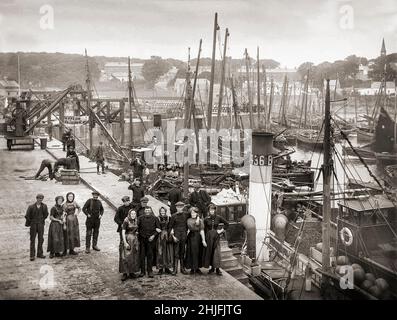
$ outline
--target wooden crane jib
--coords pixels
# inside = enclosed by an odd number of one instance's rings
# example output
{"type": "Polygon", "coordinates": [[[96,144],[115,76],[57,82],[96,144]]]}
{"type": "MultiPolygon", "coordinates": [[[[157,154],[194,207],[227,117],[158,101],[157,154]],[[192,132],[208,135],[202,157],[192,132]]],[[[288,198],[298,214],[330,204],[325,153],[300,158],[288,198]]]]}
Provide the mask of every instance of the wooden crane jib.
{"type": "Polygon", "coordinates": [[[62,99],[73,90],[77,90],[82,87],[78,85],[74,85],[69,87],[60,93],[56,99],[48,106],[43,109],[43,111],[37,119],[31,124],[29,126],[25,131],[25,134],[29,134],[41,121],[57,108],[62,99]]]}

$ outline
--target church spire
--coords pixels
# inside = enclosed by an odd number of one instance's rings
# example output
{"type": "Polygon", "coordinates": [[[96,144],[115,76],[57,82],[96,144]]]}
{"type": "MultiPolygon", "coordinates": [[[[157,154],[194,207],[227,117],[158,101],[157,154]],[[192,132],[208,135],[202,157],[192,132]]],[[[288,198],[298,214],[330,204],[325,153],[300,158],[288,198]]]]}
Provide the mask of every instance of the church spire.
{"type": "Polygon", "coordinates": [[[383,38],[382,42],[381,55],[382,56],[386,56],[386,50],[384,38],[383,38]]]}

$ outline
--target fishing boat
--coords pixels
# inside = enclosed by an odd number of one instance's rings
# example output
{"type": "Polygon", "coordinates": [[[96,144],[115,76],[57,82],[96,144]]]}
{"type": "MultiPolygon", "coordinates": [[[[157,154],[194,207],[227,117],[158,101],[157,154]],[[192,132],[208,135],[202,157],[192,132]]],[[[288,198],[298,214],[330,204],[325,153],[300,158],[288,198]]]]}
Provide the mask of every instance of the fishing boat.
{"type": "Polygon", "coordinates": [[[323,142],[324,136],[320,134],[319,135],[319,131],[308,129],[304,129],[306,130],[299,130],[296,135],[297,144],[306,147],[314,148],[318,150],[319,149],[321,150],[323,147],[323,142]]]}
{"type": "Polygon", "coordinates": [[[309,256],[303,256],[299,249],[305,232],[304,227],[312,218],[305,212],[298,212],[293,216],[301,216],[301,223],[297,230],[294,242],[286,242],[286,226],[294,223],[290,216],[278,210],[272,219],[273,233],[269,234],[267,245],[274,253],[268,266],[265,262],[260,274],[249,278],[251,284],[257,292],[271,299],[288,299],[301,298],[293,294],[295,281],[301,284],[301,294],[305,284],[303,279],[315,284],[323,299],[364,299],[368,300],[385,299],[397,300],[397,213],[396,200],[385,190],[375,176],[374,180],[380,189],[380,194],[367,193],[364,188],[360,194],[353,192],[343,197],[335,198],[336,193],[331,191],[331,178],[333,174],[330,121],[329,81],[327,81],[326,110],[324,137],[324,162],[322,204],[320,220],[322,225],[321,232],[321,243],[312,244],[309,256]],[[336,217],[332,217],[331,200],[338,200],[336,217]],[[339,285],[346,282],[346,278],[350,279],[348,285],[339,285]]]}

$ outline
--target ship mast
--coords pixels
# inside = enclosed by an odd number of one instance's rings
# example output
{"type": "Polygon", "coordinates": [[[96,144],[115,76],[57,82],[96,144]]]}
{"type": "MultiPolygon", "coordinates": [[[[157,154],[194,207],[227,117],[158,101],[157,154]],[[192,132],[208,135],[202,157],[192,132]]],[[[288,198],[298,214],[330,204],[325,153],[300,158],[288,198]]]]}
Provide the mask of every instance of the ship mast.
{"type": "Polygon", "coordinates": [[[86,73],[87,79],[86,77],[87,95],[87,112],[89,112],[89,149],[91,153],[93,149],[93,135],[94,117],[92,113],[91,106],[91,84],[89,68],[87,52],[86,48],[85,50],[86,66],[86,73]]]}
{"type": "Polygon", "coordinates": [[[257,48],[257,106],[258,124],[258,128],[260,125],[260,73],[259,56],[259,45],[257,48]]]}
{"type": "Polygon", "coordinates": [[[211,59],[211,69],[210,84],[208,102],[208,128],[211,129],[212,121],[213,96],[214,81],[215,71],[215,61],[216,41],[217,32],[219,29],[218,20],[218,15],[219,14],[215,13],[214,25],[213,36],[212,61],[211,59]]]}
{"type": "Polygon", "coordinates": [[[133,131],[132,112],[132,105],[133,101],[132,90],[132,79],[131,74],[130,57],[128,57],[128,94],[129,114],[130,121],[129,126],[129,131],[130,145],[132,148],[133,144],[133,131]]]}
{"type": "Polygon", "coordinates": [[[245,59],[246,71],[247,85],[248,103],[249,114],[250,128],[252,129],[254,128],[253,123],[252,107],[251,94],[250,86],[249,69],[249,57],[248,52],[246,47],[245,52],[245,59]]]}
{"type": "Polygon", "coordinates": [[[223,57],[221,75],[220,89],[219,96],[218,110],[217,115],[217,119],[216,130],[219,131],[220,127],[221,115],[223,98],[224,84],[225,80],[226,62],[226,61],[227,40],[229,35],[228,28],[226,28],[225,35],[225,40],[224,44],[223,57]]]}
{"type": "MultiPolygon", "coordinates": [[[[323,245],[322,254],[322,270],[325,272],[329,272],[330,268],[330,231],[331,223],[330,225],[331,215],[331,201],[330,197],[331,193],[331,180],[333,165],[331,150],[331,127],[330,120],[331,122],[330,105],[330,88],[329,84],[330,80],[328,78],[327,80],[325,102],[324,134],[324,154],[322,170],[323,176],[323,210],[322,233],[322,241],[323,245]]],[[[325,281],[325,277],[323,277],[323,281],[325,281]]]]}

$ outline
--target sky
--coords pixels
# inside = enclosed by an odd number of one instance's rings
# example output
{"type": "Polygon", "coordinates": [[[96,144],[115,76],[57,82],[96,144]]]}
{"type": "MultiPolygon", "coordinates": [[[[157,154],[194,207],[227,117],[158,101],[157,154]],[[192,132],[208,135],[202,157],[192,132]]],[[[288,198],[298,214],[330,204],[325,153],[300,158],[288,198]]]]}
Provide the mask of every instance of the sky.
{"type": "Polygon", "coordinates": [[[167,58],[174,58],[186,61],[189,46],[193,57],[197,55],[199,40],[203,40],[201,57],[211,57],[214,14],[218,11],[219,34],[217,41],[217,58],[220,58],[224,40],[225,28],[229,29],[229,36],[226,55],[242,59],[245,47],[252,58],[256,58],[256,47],[260,47],[260,58],[269,58],[280,62],[282,67],[298,67],[302,62],[310,61],[316,64],[326,61],[332,62],[352,54],[373,58],[379,55],[382,38],[385,38],[388,53],[397,52],[397,0],[391,0],[200,0],[63,0],[0,0],[0,52],[58,52],[83,54],[86,47],[90,56],[98,55],[111,56],[129,56],[137,58],[149,58],[152,54],[167,58]],[[53,22],[50,17],[53,11],[53,22]]]}

